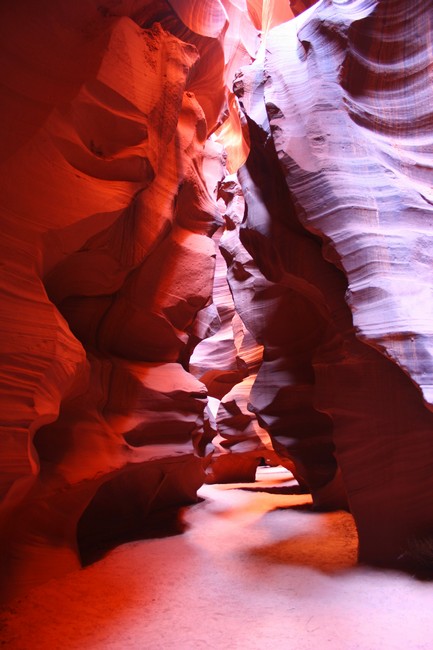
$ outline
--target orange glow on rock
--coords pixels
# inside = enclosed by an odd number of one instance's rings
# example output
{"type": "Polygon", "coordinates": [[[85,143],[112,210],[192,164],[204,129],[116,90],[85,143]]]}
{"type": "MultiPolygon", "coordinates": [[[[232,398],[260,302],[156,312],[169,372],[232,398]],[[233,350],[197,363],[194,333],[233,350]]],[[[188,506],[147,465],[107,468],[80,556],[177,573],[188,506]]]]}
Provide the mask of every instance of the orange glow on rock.
{"type": "Polygon", "coordinates": [[[215,133],[217,141],[223,145],[227,155],[226,165],[227,169],[230,174],[235,173],[245,162],[248,156],[250,149],[249,137],[247,128],[243,126],[240,115],[240,111],[238,101],[236,97],[233,93],[229,93],[228,100],[228,107],[229,113],[228,117],[215,133]]]}
{"type": "Polygon", "coordinates": [[[289,0],[247,0],[247,4],[248,12],[256,29],[260,30],[265,34],[272,28],[293,18],[294,15],[291,9],[289,0]]]}
{"type": "MultiPolygon", "coordinates": [[[[224,46],[225,60],[225,83],[229,87],[237,70],[254,59],[259,48],[260,37],[259,31],[264,38],[270,29],[293,18],[294,14],[291,9],[289,0],[227,0],[225,5],[229,22],[229,27],[225,34],[224,46]]],[[[248,130],[242,123],[240,110],[237,98],[228,90],[227,101],[228,117],[215,132],[216,140],[223,145],[227,155],[226,165],[228,173],[233,174],[244,164],[248,156],[250,149],[248,130]]]]}

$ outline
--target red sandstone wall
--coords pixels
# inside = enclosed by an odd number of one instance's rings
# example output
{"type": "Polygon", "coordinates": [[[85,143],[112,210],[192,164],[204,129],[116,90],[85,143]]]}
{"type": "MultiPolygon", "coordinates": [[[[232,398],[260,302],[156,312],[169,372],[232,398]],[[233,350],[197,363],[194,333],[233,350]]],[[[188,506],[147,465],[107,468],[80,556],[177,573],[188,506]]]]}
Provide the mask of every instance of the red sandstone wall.
{"type": "Polygon", "coordinates": [[[0,555],[5,597],[93,559],[105,546],[149,531],[159,514],[194,500],[212,449],[224,452],[209,470],[215,480],[251,473],[261,456],[270,455],[268,434],[279,457],[312,492],[316,508],[350,507],[356,520],[362,560],[399,564],[432,532],[432,459],[431,266],[431,63],[429,3],[382,0],[323,1],[301,14],[310,2],[279,3],[160,0],[85,2],[20,0],[0,7],[1,115],[0,182],[2,328],[1,351],[0,555]],[[224,180],[223,156],[215,141],[225,144],[227,169],[239,173],[224,180]],[[227,93],[236,70],[234,88],[238,100],[227,93]]]}
{"type": "Polygon", "coordinates": [[[78,565],[93,548],[143,531],[144,521],[154,512],[191,502],[204,477],[200,451],[207,388],[186,371],[191,348],[206,334],[214,315],[210,308],[216,249],[210,237],[221,221],[214,197],[207,188],[202,170],[207,132],[218,115],[224,97],[222,48],[217,38],[190,34],[167,3],[76,3],[45,1],[41,3],[19,2],[1,7],[2,84],[1,121],[4,131],[1,153],[2,293],[2,443],[0,473],[2,503],[0,517],[2,578],[7,595],[78,565]],[[213,60],[212,102],[203,79],[213,60]]]}

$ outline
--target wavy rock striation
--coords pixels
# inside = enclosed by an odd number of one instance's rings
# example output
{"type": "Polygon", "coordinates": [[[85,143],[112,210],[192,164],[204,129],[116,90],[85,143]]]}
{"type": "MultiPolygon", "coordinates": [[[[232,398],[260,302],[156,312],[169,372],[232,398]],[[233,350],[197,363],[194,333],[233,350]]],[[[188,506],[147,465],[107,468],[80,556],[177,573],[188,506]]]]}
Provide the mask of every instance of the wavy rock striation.
{"type": "MultiPolygon", "coordinates": [[[[133,13],[129,3],[79,4],[46,1],[36,7],[25,1],[1,8],[2,49],[3,125],[7,125],[1,163],[2,277],[2,429],[0,530],[2,588],[6,597],[88,561],[109,544],[142,533],[149,520],[193,501],[204,477],[202,441],[207,389],[186,371],[192,347],[215,327],[211,298],[216,249],[210,237],[221,221],[216,202],[206,186],[203,169],[204,149],[208,127],[203,109],[191,89],[205,75],[196,46],[220,49],[219,41],[198,35],[186,43],[154,21],[175,25],[178,32],[189,34],[168,3],[136,3],[133,13]]],[[[213,92],[224,94],[222,58],[221,70],[215,72],[213,92]]]]}
{"type": "Polygon", "coordinates": [[[430,506],[433,487],[432,175],[430,3],[400,0],[322,0],[302,13],[310,3],[245,0],[137,0],[39,1],[21,0],[0,6],[1,144],[0,150],[1,344],[0,565],[4,598],[93,559],[112,544],[176,522],[177,508],[195,500],[211,450],[216,460],[210,468],[214,481],[252,474],[261,457],[285,464],[310,491],[317,508],[350,507],[358,526],[361,560],[405,566],[429,553],[433,516],[430,506]],[[227,171],[239,169],[237,178],[225,175],[222,151],[215,141],[225,142],[227,171]],[[237,67],[233,91],[227,87],[237,67]]]}
{"type": "Polygon", "coordinates": [[[272,286],[262,291],[262,318],[270,339],[265,344],[262,378],[269,367],[268,381],[260,383],[260,373],[252,396],[256,411],[299,466],[307,466],[307,483],[313,488],[320,474],[332,481],[332,443],[359,533],[361,560],[395,564],[404,563],[415,540],[431,535],[433,529],[430,502],[433,489],[431,316],[432,279],[431,266],[431,154],[432,150],[430,77],[432,62],[428,31],[423,28],[430,15],[430,5],[420,2],[354,0],[350,2],[321,2],[298,18],[269,32],[264,53],[237,81],[237,93],[261,142],[239,174],[249,208],[243,242],[272,286]],[[267,189],[264,180],[272,163],[265,163],[266,151],[273,148],[288,190],[267,189]],[[310,442],[313,459],[325,465],[321,470],[302,448],[310,442]],[[292,421],[300,401],[304,408],[298,424],[292,421]],[[279,211],[264,210],[270,203],[279,205],[279,211]]]}

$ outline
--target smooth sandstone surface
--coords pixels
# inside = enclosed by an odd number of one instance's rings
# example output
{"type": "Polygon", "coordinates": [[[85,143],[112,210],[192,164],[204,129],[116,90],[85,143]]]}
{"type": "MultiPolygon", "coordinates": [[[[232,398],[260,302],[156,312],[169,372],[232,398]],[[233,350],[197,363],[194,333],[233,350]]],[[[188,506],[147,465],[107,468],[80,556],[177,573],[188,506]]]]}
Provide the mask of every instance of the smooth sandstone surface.
{"type": "Polygon", "coordinates": [[[332,474],[332,459],[335,455],[358,529],[361,560],[380,563],[405,563],[418,549],[426,561],[433,522],[429,503],[432,490],[431,339],[431,241],[431,166],[430,87],[431,58],[428,33],[422,27],[432,8],[424,3],[358,1],[354,2],[320,2],[294,20],[270,31],[262,55],[238,77],[236,91],[258,142],[239,175],[249,209],[243,240],[270,285],[268,300],[274,303],[275,323],[262,300],[262,320],[266,327],[265,358],[251,398],[256,410],[303,471],[312,490],[324,488],[329,505],[338,497],[332,474]],[[281,171],[287,188],[283,205],[262,181],[271,165],[281,171]],[[293,419],[300,403],[304,411],[298,423],[293,419]],[[322,451],[315,438],[321,432],[322,451]]]}
{"type": "Polygon", "coordinates": [[[210,325],[215,246],[209,237],[219,223],[219,212],[204,180],[203,163],[207,126],[204,111],[188,86],[190,73],[200,58],[195,43],[183,42],[155,19],[174,20],[170,4],[93,3],[45,2],[38,6],[23,2],[1,8],[5,146],[1,161],[2,277],[2,392],[1,503],[0,509],[2,597],[6,598],[75,567],[97,548],[142,532],[145,518],[196,501],[196,491],[204,479],[203,461],[199,457],[207,390],[185,370],[191,349],[210,325]]]}

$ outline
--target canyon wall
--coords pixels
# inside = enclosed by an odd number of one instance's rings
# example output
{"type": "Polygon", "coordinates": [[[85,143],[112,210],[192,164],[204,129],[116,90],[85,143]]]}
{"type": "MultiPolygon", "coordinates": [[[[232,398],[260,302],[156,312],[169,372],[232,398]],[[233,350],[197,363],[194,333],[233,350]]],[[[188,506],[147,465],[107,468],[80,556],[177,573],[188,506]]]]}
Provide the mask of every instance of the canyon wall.
{"type": "Polygon", "coordinates": [[[405,566],[424,560],[433,528],[430,500],[433,494],[432,235],[432,155],[430,2],[394,0],[322,0],[313,6],[311,2],[116,0],[78,2],[20,0],[0,7],[1,96],[0,207],[2,230],[0,549],[4,599],[93,559],[110,545],[157,530],[177,530],[178,507],[193,502],[203,481],[251,478],[259,461],[289,466],[318,509],[350,508],[356,521],[362,561],[405,566]]]}
{"type": "Polygon", "coordinates": [[[433,489],[432,342],[431,318],[432,298],[432,90],[429,81],[433,63],[430,40],[431,3],[369,1],[321,2],[297,18],[272,30],[256,63],[242,71],[234,85],[250,124],[251,154],[239,175],[249,212],[240,238],[267,281],[256,291],[255,300],[260,304],[264,360],[250,400],[277,444],[295,459],[319,506],[332,507],[346,498],[358,528],[361,561],[408,566],[425,555],[433,528],[433,514],[429,505],[433,489]]]}
{"type": "Polygon", "coordinates": [[[87,562],[105,546],[146,533],[163,511],[174,521],[177,507],[196,500],[196,489],[204,482],[203,446],[206,387],[188,372],[188,360],[195,343],[218,327],[218,315],[211,302],[216,249],[210,235],[222,224],[214,193],[206,185],[203,160],[221,176],[223,163],[205,150],[208,126],[218,115],[224,99],[224,58],[218,39],[195,34],[181,41],[174,33],[190,34],[168,3],[74,3],[45,1],[41,3],[21,2],[2,7],[2,124],[5,130],[1,164],[2,276],[2,344],[1,559],[2,584],[7,596],[87,562]],[[202,65],[212,59],[215,77],[210,104],[202,65]]]}

